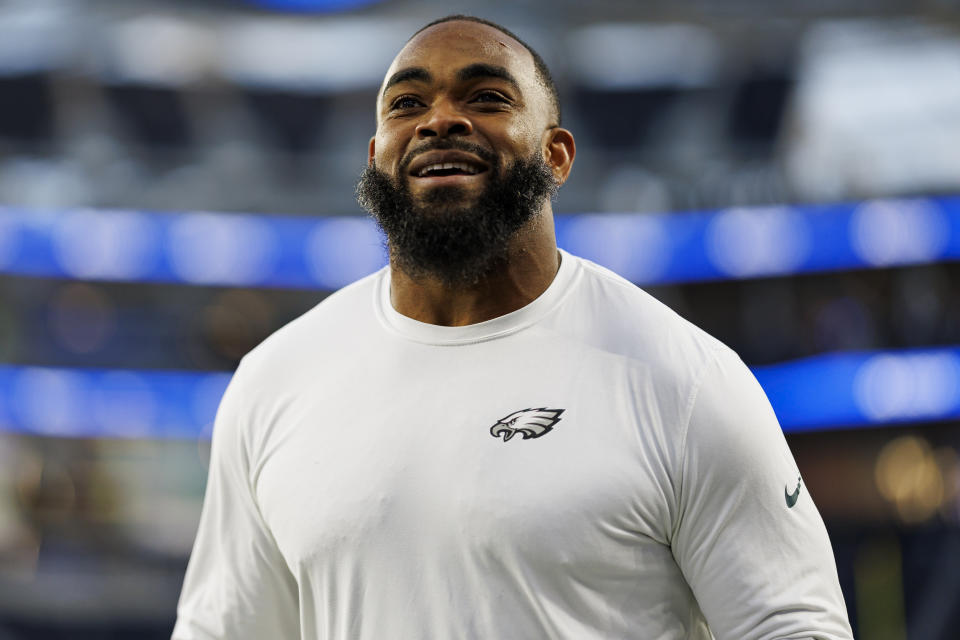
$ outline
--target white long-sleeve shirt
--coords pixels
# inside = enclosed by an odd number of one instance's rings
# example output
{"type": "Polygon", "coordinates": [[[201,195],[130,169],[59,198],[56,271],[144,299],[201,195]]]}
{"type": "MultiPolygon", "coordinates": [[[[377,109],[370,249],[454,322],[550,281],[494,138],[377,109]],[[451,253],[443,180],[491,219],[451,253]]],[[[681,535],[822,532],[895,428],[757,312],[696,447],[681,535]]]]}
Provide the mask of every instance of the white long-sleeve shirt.
{"type": "Polygon", "coordinates": [[[211,466],[201,522],[178,608],[175,640],[243,639],[390,640],[695,639],[851,638],[829,540],[763,391],[734,353],[630,283],[585,260],[563,253],[560,270],[547,291],[521,310],[465,328],[417,323],[392,309],[386,268],[340,291],[269,338],[243,360],[222,402],[214,430],[211,466]]]}

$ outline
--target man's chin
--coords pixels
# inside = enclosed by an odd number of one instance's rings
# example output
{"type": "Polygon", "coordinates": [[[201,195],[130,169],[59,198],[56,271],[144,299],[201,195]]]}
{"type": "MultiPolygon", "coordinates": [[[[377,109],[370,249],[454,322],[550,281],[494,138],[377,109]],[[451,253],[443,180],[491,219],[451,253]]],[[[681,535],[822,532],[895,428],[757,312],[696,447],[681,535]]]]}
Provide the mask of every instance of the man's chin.
{"type": "Polygon", "coordinates": [[[433,186],[410,192],[417,209],[429,213],[442,213],[467,209],[475,206],[482,192],[478,192],[458,186],[433,186]]]}
{"type": "Polygon", "coordinates": [[[440,279],[451,286],[475,283],[498,267],[507,253],[511,242],[525,225],[535,217],[556,186],[550,169],[538,153],[527,160],[519,161],[502,173],[492,169],[470,179],[438,181],[388,175],[371,166],[365,168],[357,185],[358,202],[374,216],[387,237],[391,254],[391,262],[412,276],[429,275],[440,279]]]}

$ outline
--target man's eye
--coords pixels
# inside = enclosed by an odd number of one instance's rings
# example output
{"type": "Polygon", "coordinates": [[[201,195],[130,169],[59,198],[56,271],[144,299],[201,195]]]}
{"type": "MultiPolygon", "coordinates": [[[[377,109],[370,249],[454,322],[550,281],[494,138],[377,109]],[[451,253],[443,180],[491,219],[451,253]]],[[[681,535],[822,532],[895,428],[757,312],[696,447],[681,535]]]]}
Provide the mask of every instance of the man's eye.
{"type": "Polygon", "coordinates": [[[505,103],[509,101],[506,98],[497,92],[489,91],[485,91],[476,95],[473,99],[474,102],[478,102],[485,103],[483,102],[505,103]]]}
{"type": "Polygon", "coordinates": [[[393,102],[391,106],[392,109],[408,109],[417,107],[423,104],[416,98],[409,96],[402,96],[393,102]]]}

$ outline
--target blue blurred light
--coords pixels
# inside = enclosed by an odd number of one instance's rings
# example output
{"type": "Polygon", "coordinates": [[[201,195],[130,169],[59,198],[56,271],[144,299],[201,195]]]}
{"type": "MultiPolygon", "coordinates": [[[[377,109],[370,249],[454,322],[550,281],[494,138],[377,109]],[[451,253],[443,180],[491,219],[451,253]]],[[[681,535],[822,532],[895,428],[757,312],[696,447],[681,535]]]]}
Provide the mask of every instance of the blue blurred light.
{"type": "Polygon", "coordinates": [[[941,348],[894,351],[854,352],[819,355],[801,360],[753,368],[754,373],[767,394],[785,431],[808,431],[840,426],[865,426],[914,422],[940,421],[960,418],[960,348],[941,348]]]}
{"type": "Polygon", "coordinates": [[[166,238],[166,247],[169,264],[175,277],[181,281],[193,284],[255,285],[266,282],[277,269],[276,264],[281,251],[274,225],[269,224],[265,218],[245,215],[229,217],[210,213],[191,213],[182,215],[171,221],[166,238]]]}
{"type": "Polygon", "coordinates": [[[193,438],[209,433],[217,406],[230,378],[230,373],[78,369],[0,365],[0,431],[64,437],[193,438]]]}
{"type": "Polygon", "coordinates": [[[307,239],[306,252],[307,265],[316,285],[323,289],[335,289],[362,277],[384,266],[385,247],[382,236],[368,219],[359,217],[326,218],[318,222],[307,239]]]}
{"type": "MultiPolygon", "coordinates": [[[[227,373],[46,368],[0,365],[0,431],[67,437],[176,438],[209,438],[216,408],[231,376],[227,373]]],[[[954,348],[825,354],[791,362],[753,368],[754,373],[767,394],[785,432],[864,427],[960,419],[960,346],[954,348]]]]}
{"type": "MultiPolygon", "coordinates": [[[[197,212],[169,213],[100,210],[36,211],[0,206],[0,273],[49,277],[219,285],[336,289],[387,264],[382,235],[369,218],[356,216],[313,218],[197,212]]],[[[960,197],[929,199],[879,200],[846,204],[741,208],[717,211],[668,214],[597,214],[557,215],[556,236],[561,247],[606,266],[639,285],[773,276],[800,273],[927,263],[960,258],[960,197]]]]}
{"type": "Polygon", "coordinates": [[[741,278],[776,275],[794,272],[809,259],[812,249],[810,236],[811,230],[806,217],[798,210],[783,206],[766,208],[736,208],[723,211],[711,217],[706,229],[705,248],[709,259],[726,277],[741,278]]]}

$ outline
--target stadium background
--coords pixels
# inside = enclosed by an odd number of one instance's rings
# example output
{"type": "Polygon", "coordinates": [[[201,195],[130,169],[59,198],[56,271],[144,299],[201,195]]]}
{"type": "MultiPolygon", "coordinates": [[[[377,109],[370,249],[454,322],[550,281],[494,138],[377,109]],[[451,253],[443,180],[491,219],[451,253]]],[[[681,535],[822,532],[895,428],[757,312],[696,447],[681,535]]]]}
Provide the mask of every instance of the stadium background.
{"type": "Polygon", "coordinates": [[[9,0],[0,3],[0,640],[169,638],[180,583],[200,512],[211,417],[230,372],[245,352],[339,286],[384,264],[380,237],[353,200],[353,187],[366,155],[376,87],[393,55],[417,26],[453,11],[479,15],[507,24],[542,53],[554,71],[579,151],[574,172],[556,201],[560,245],[616,269],[737,350],[766,386],[806,481],[827,522],[852,623],[860,639],[953,639],[960,624],[960,265],[960,15],[954,0],[784,3],[754,0],[526,1],[233,1],[9,0]]]}

